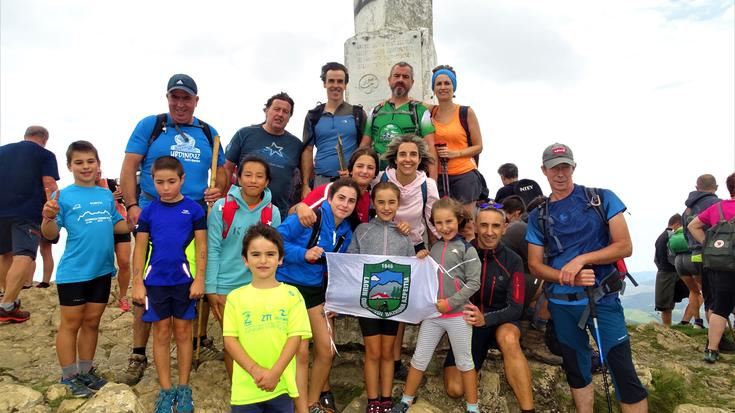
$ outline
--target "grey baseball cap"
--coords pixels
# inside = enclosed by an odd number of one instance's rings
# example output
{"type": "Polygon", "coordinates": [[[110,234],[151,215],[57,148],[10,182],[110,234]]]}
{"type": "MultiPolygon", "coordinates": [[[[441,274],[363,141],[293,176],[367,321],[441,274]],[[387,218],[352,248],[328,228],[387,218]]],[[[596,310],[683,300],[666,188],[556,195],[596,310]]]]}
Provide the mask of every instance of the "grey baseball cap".
{"type": "Polygon", "coordinates": [[[576,164],[574,160],[572,150],[566,145],[560,143],[556,143],[549,146],[544,150],[542,159],[544,167],[548,169],[564,163],[568,164],[574,167],[576,164]]]}
{"type": "Polygon", "coordinates": [[[167,88],[167,92],[178,89],[186,92],[191,95],[197,95],[198,89],[196,84],[194,80],[189,76],[185,74],[175,74],[169,79],[167,88]]]}

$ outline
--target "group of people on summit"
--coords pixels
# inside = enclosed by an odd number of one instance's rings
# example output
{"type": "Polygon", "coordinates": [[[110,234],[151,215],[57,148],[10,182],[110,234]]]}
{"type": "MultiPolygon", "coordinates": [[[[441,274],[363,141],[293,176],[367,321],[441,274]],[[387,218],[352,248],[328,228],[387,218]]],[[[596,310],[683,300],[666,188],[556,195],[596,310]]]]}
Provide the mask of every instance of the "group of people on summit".
{"type": "MultiPolygon", "coordinates": [[[[479,412],[477,374],[492,347],[501,351],[506,377],[523,412],[534,412],[531,372],[525,355],[544,342],[528,343],[525,338],[548,323],[556,331],[555,345],[578,412],[593,411],[593,363],[612,374],[616,397],[625,412],[647,412],[647,393],[636,374],[619,294],[625,272],[620,261],[633,253],[622,201],[611,191],[574,184],[576,162],[571,147],[556,142],[541,151],[541,169],[552,191],[547,198],[540,195],[537,182],[519,179],[516,165],[504,164],[498,171],[504,186],[493,200],[488,200],[487,185],[477,166],[484,142],[474,109],[453,102],[458,78],[452,66],[439,66],[433,70],[432,85],[438,104],[421,103],[408,96],[414,81],[413,67],[405,62],[395,63],[387,77],[392,95],[368,112],[343,100],[349,76],[346,66],[330,61],[319,73],[328,100],[306,113],[302,140],[285,131],[295,105],[286,92],[274,95],[265,102],[265,122],[239,129],[224,150],[215,128],[193,116],[199,101],[197,84],[187,74],[172,75],[167,85],[168,113],[146,117],[136,125],[125,149],[117,200],[113,188],[101,188],[99,153],[92,143],[80,140],[70,145],[65,158],[75,183],[58,191],[56,157],[44,148],[49,133],[41,127],[30,127],[23,142],[0,146],[0,180],[7,184],[0,197],[0,281],[5,292],[0,305],[0,322],[22,322],[30,318],[18,297],[42,236],[52,241],[64,227],[68,242],[55,275],[61,314],[56,346],[64,382],[76,396],[89,396],[107,382],[92,366],[100,319],[109,299],[114,267],[115,234],[136,236],[132,258],[133,346],[124,380],[137,383],[147,367],[146,346],[153,325],[153,356],[161,388],[155,412],[193,412],[193,394],[188,382],[193,360],[224,359],[231,382],[231,412],[336,412],[329,377],[334,355],[332,314],[325,312],[327,268],[324,252],[431,258],[441,265],[436,309],[442,316],[423,320],[410,366],[401,364],[404,324],[390,319],[359,318],[365,346],[364,375],[368,413],[409,412],[422,386],[422,377],[442,336],[447,332],[451,348],[444,362],[444,385],[449,396],[465,398],[467,412],[479,412]],[[223,330],[224,352],[215,348],[206,328],[210,312],[223,330]],[[172,336],[179,372],[177,385],[171,382],[172,336]],[[392,398],[396,379],[406,383],[399,399],[392,398]],[[591,351],[588,330],[595,338],[599,352],[591,351]],[[20,180],[12,171],[25,170],[20,180]]],[[[695,239],[717,221],[710,215],[700,215],[689,227],[695,239]]],[[[718,325],[721,309],[733,302],[716,294],[710,326],[718,325]]],[[[127,299],[127,284],[119,296],[127,299]]]]}

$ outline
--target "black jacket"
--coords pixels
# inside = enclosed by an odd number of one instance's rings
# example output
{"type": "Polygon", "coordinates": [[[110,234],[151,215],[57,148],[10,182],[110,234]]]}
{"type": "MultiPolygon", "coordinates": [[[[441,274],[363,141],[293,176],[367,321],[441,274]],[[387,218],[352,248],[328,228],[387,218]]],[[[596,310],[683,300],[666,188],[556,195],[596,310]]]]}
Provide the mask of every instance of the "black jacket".
{"type": "Polygon", "coordinates": [[[470,300],[484,313],[486,327],[499,325],[507,322],[519,320],[522,314],[524,299],[524,283],[523,264],[521,258],[513,251],[501,244],[494,250],[486,250],[478,247],[474,239],[473,244],[477,250],[481,263],[481,287],[470,300]]]}

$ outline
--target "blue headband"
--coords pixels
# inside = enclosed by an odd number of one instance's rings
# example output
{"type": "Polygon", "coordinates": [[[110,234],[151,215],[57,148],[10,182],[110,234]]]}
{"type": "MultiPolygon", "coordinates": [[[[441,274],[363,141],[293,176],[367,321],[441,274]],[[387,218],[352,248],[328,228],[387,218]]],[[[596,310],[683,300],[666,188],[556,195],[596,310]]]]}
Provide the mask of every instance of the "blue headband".
{"type": "Polygon", "coordinates": [[[456,75],[454,73],[447,69],[440,69],[433,73],[432,78],[432,91],[434,90],[435,86],[435,81],[438,76],[443,74],[448,76],[452,82],[454,91],[456,91],[457,87],[456,75]]]}

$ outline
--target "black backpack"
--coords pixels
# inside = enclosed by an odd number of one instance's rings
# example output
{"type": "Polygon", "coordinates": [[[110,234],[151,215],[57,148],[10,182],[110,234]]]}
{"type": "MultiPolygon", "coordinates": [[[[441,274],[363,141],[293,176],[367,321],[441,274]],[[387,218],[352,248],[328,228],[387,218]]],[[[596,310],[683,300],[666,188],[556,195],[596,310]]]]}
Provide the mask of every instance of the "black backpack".
{"type": "MultiPolygon", "coordinates": [[[[147,142],[147,146],[150,147],[153,143],[161,134],[161,133],[165,133],[168,126],[167,123],[168,115],[167,113],[163,113],[156,116],[156,122],[153,130],[147,142]]],[[[200,125],[185,125],[191,127],[201,127],[205,136],[208,140],[210,147],[213,148],[214,144],[211,128],[205,121],[199,120],[200,125]]]]}
{"type": "MultiPolygon", "coordinates": [[[[308,242],[306,247],[307,251],[315,246],[317,246],[320,235],[321,230],[322,214],[321,208],[316,208],[314,212],[316,216],[316,221],[312,227],[312,231],[308,242]]],[[[347,237],[343,235],[338,238],[336,243],[332,252],[339,252],[347,237]]],[[[326,257],[321,257],[316,261],[311,264],[326,264],[326,257]]]]}
{"type": "Polygon", "coordinates": [[[726,220],[724,214],[722,206],[722,202],[717,204],[720,217],[720,221],[707,230],[702,252],[704,268],[709,270],[729,272],[735,272],[735,216],[729,220],[726,220]]]}
{"type": "MultiPolygon", "coordinates": [[[[317,106],[307,112],[308,125],[310,130],[309,135],[304,143],[304,146],[308,146],[315,138],[315,127],[324,111],[326,105],[323,103],[317,103],[317,106]]],[[[363,106],[355,104],[357,105],[352,105],[353,111],[352,115],[355,123],[357,145],[359,144],[363,134],[362,126],[365,123],[363,106]]]]}

